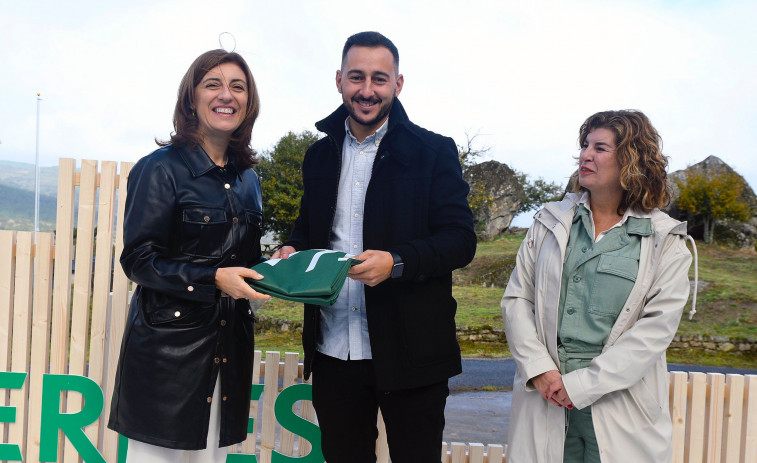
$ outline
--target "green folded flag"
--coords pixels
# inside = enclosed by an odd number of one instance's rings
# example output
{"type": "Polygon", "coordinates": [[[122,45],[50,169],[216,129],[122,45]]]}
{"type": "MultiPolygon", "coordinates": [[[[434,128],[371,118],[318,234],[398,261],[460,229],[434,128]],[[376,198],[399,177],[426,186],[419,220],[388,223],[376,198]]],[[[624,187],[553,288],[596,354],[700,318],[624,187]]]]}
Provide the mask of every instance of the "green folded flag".
{"type": "Polygon", "coordinates": [[[251,268],[265,277],[261,280],[246,279],[247,283],[256,291],[282,299],[312,304],[325,305],[332,305],[337,299],[346,279],[350,268],[362,262],[341,251],[315,249],[293,253],[286,259],[270,259],[251,268]]]}

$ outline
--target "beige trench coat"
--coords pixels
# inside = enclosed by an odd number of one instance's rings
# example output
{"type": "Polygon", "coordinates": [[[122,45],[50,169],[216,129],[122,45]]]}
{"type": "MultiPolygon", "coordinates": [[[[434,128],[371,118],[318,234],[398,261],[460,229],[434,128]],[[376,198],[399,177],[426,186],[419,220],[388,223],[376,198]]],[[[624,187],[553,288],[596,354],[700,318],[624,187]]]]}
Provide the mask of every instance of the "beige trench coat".
{"type": "MultiPolygon", "coordinates": [[[[685,243],[686,225],[655,209],[651,214],[653,234],[642,239],[639,270],[636,282],[612,330],[602,353],[593,360],[589,366],[562,376],[565,388],[574,405],[580,409],[591,406],[602,463],[648,462],[663,463],[672,459],[672,426],[669,412],[668,381],[665,352],[677,329],[689,292],[688,271],[692,257],[685,243]]],[[[508,463],[562,463],[565,435],[565,410],[546,402],[528,380],[549,370],[559,369],[557,346],[557,321],[562,268],[572,220],[580,197],[570,192],[563,201],[548,204],[538,213],[517,255],[516,265],[501,302],[508,344],[517,366],[514,383],[508,442],[508,463]]]]}

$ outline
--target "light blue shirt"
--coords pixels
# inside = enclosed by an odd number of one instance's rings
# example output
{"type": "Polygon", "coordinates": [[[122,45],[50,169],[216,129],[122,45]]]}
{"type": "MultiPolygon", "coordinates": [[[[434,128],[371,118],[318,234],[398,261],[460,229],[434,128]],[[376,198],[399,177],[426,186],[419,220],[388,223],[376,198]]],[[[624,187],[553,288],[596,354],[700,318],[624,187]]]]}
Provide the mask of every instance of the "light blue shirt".
{"type": "MultiPolygon", "coordinates": [[[[357,255],[363,252],[363,216],[366,190],[371,178],[373,163],[380,143],[387,130],[388,120],[373,134],[360,143],[350,132],[347,119],[345,123],[346,134],[343,144],[341,169],[336,207],[332,233],[331,249],[357,255]]],[[[364,284],[348,278],[345,283],[336,302],[331,306],[321,306],[321,329],[316,348],[321,353],[343,360],[372,359],[366,314],[364,284]]]]}

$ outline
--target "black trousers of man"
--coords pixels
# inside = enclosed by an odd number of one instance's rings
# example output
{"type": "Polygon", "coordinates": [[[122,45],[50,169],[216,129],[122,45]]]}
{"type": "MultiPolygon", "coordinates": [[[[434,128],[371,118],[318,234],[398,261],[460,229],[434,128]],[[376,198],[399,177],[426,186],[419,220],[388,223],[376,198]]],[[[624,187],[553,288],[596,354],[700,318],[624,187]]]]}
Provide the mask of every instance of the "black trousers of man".
{"type": "Polygon", "coordinates": [[[444,409],[449,392],[447,380],[420,388],[395,391],[382,391],[377,388],[372,360],[340,360],[317,352],[313,365],[313,402],[321,432],[322,453],[328,463],[376,463],[377,415],[379,407],[385,422],[391,460],[395,463],[439,463],[441,459],[441,443],[445,423],[444,409]]]}

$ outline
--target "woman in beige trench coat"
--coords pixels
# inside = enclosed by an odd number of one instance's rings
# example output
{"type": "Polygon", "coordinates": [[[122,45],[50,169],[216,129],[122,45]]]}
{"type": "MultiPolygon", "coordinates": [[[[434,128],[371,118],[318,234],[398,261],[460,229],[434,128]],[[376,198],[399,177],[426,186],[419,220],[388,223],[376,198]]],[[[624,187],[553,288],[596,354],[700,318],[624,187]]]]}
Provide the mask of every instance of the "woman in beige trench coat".
{"type": "Polygon", "coordinates": [[[672,454],[672,427],[669,412],[665,352],[675,333],[689,292],[688,270],[692,259],[686,244],[686,225],[659,211],[670,199],[666,186],[667,159],[661,154],[661,139],[646,117],[638,111],[609,111],[593,115],[581,126],[579,166],[573,189],[562,201],[548,204],[537,214],[517,255],[516,265],[501,302],[508,344],[517,365],[508,440],[508,463],[554,463],[566,461],[637,462],[669,462],[672,454]],[[588,437],[571,438],[571,414],[582,410],[590,413],[588,437]],[[596,250],[596,257],[581,260],[596,250]],[[576,316],[581,323],[570,326],[576,316]]]}

